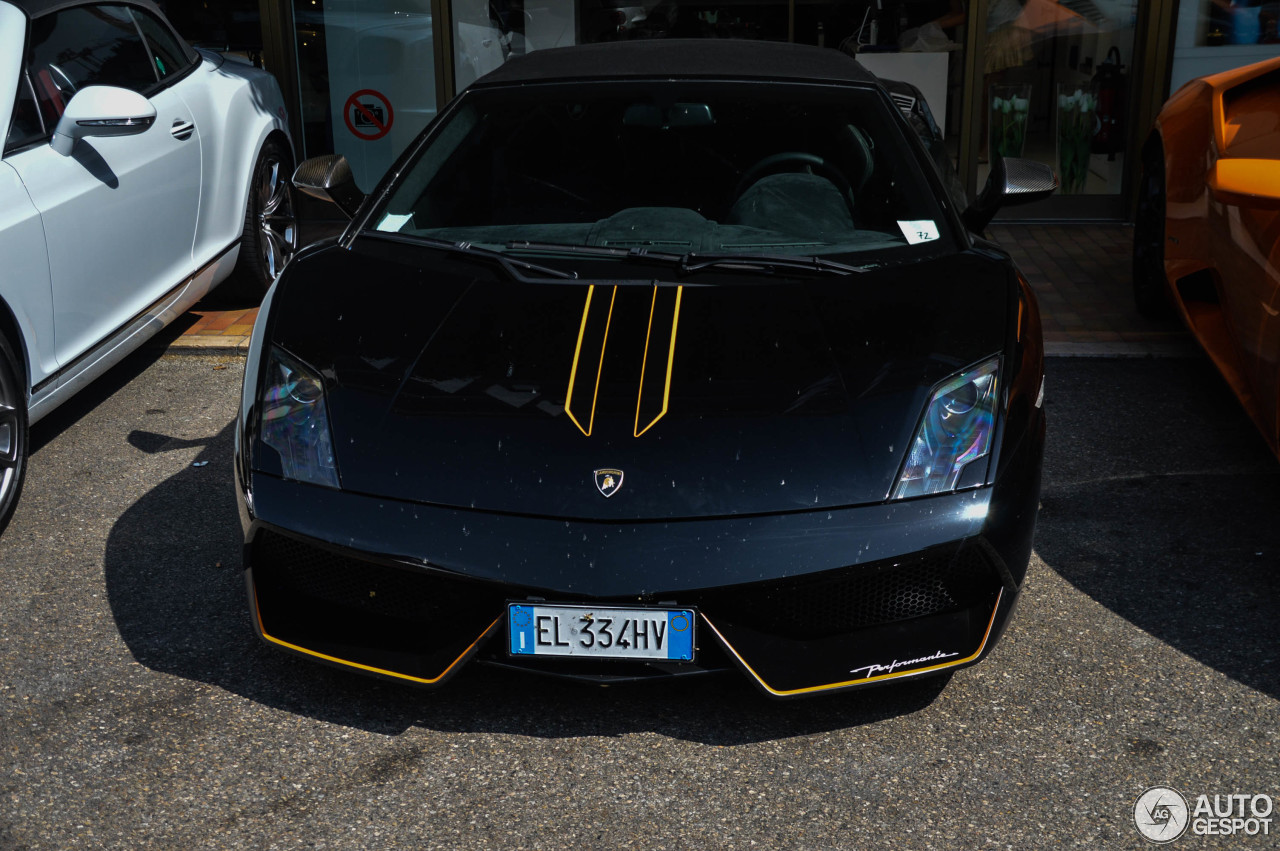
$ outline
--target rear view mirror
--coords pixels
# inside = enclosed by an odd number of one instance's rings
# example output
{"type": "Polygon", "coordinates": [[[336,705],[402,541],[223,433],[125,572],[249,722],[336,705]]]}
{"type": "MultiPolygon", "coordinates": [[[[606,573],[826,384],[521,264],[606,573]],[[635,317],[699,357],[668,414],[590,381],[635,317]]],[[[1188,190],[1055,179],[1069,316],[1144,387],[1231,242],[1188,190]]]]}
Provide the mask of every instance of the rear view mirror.
{"type": "Polygon", "coordinates": [[[332,154],[308,159],[299,164],[292,177],[292,183],[298,189],[308,195],[334,204],[346,215],[353,218],[365,197],[356,184],[348,162],[343,155],[332,154]]]}
{"type": "Polygon", "coordinates": [[[1280,160],[1270,159],[1240,159],[1218,159],[1208,176],[1207,184],[1215,200],[1224,204],[1263,209],[1280,209],[1280,160]]]}
{"type": "Polygon", "coordinates": [[[709,105],[702,103],[676,103],[667,112],[667,126],[674,128],[697,127],[708,127],[715,123],[714,118],[709,105]]]}
{"type": "Polygon", "coordinates": [[[999,209],[1005,206],[1030,203],[1047,197],[1060,186],[1057,177],[1051,167],[1039,162],[1025,159],[996,157],[993,161],[987,182],[975,201],[962,214],[963,222],[971,232],[981,233],[989,223],[999,209]]]}
{"type": "Polygon", "coordinates": [[[70,156],[77,142],[82,138],[96,136],[122,136],[139,134],[147,130],[154,122],[157,114],[153,105],[143,96],[130,90],[109,86],[88,86],[78,91],[67,104],[55,129],[49,145],[62,156],[70,156]]]}
{"type": "Polygon", "coordinates": [[[623,116],[623,125],[659,129],[664,129],[712,126],[715,122],[709,105],[702,103],[677,103],[665,108],[649,103],[634,103],[626,109],[623,116]]]}

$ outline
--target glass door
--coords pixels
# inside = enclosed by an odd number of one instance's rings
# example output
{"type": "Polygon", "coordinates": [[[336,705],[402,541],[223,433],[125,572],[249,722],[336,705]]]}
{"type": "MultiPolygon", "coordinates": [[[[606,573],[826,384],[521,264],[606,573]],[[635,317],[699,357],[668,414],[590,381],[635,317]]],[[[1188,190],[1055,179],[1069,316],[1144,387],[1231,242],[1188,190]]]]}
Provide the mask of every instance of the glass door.
{"type": "Polygon", "coordinates": [[[346,156],[361,191],[369,192],[398,155],[434,117],[437,107],[436,62],[437,43],[430,0],[293,0],[294,33],[305,157],[332,152],[346,156]]]}
{"type": "Polygon", "coordinates": [[[985,48],[976,70],[981,124],[976,187],[984,185],[994,156],[1024,157],[1051,165],[1059,176],[1062,189],[1051,198],[1034,206],[1003,209],[1000,218],[1124,218],[1126,153],[1133,130],[1129,116],[1138,0],[989,0],[985,5],[985,48]]]}

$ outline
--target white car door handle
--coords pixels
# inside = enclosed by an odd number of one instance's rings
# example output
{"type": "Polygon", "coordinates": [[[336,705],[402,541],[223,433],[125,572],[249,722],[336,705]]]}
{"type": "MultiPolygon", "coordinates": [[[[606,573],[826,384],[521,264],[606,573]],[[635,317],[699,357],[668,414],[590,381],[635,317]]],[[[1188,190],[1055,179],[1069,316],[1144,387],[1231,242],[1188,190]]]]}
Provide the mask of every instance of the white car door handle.
{"type": "Polygon", "coordinates": [[[186,121],[182,119],[175,119],[171,127],[171,134],[176,138],[180,140],[184,140],[188,139],[193,135],[195,127],[194,122],[186,121]]]}

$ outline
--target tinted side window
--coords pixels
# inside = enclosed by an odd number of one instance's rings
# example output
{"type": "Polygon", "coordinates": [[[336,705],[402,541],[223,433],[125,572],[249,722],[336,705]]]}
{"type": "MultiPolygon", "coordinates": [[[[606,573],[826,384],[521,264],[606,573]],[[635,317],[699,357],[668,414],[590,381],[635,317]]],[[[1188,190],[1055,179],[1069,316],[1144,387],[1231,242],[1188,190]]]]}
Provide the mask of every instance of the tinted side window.
{"type": "Polygon", "coordinates": [[[33,94],[26,77],[24,76],[19,79],[14,111],[4,147],[5,153],[40,140],[45,136],[45,130],[33,94]]]}
{"type": "Polygon", "coordinates": [[[100,5],[70,8],[32,21],[29,73],[42,107],[51,107],[58,116],[74,91],[89,85],[113,85],[141,92],[153,86],[159,80],[148,57],[148,52],[127,7],[100,5]]]}
{"type": "Polygon", "coordinates": [[[147,45],[150,49],[150,58],[158,77],[162,81],[181,75],[193,64],[192,55],[193,51],[183,45],[162,22],[145,10],[133,9],[133,14],[146,39],[147,45]]]}

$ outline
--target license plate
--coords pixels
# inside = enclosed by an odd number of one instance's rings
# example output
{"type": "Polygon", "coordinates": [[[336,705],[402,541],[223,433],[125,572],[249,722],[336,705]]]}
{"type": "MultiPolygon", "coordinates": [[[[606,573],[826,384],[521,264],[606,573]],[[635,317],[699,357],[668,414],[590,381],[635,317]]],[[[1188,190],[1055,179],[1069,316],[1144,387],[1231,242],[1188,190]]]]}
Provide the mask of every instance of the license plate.
{"type": "Polygon", "coordinates": [[[509,604],[510,654],[515,655],[533,655],[625,659],[652,659],[693,661],[694,612],[687,610],[634,609],[509,604]]]}

